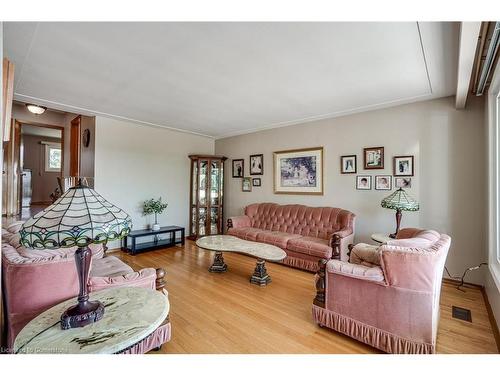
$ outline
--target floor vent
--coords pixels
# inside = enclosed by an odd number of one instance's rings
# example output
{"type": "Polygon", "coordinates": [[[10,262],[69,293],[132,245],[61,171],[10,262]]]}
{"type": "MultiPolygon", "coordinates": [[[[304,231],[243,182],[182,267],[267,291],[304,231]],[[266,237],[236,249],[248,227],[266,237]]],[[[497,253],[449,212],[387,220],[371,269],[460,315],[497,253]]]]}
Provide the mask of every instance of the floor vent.
{"type": "Polygon", "coordinates": [[[458,319],[466,321],[472,322],[472,318],[471,311],[468,309],[463,308],[455,306],[452,306],[452,317],[458,319]]]}

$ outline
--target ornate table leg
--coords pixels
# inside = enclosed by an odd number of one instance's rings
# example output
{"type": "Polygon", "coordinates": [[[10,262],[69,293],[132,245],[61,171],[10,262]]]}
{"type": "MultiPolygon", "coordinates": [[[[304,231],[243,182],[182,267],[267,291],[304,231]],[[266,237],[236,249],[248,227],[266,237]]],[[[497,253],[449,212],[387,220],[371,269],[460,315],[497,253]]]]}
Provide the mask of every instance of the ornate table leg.
{"type": "Polygon", "coordinates": [[[257,285],[264,286],[270,283],[271,282],[271,278],[267,273],[267,271],[265,265],[265,260],[259,258],[256,263],[256,267],[253,274],[250,279],[250,282],[257,285]]]}
{"type": "Polygon", "coordinates": [[[218,273],[222,273],[227,271],[227,264],[225,264],[222,252],[215,252],[214,260],[213,263],[209,269],[210,272],[218,273]]]}

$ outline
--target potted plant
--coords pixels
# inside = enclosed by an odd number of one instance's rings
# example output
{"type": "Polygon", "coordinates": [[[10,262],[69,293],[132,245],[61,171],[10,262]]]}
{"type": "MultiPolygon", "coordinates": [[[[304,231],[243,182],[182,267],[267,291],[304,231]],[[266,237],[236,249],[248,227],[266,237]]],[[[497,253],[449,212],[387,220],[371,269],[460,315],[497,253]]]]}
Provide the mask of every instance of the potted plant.
{"type": "Polygon", "coordinates": [[[153,198],[145,201],[143,207],[143,214],[146,215],[154,214],[155,216],[155,222],[152,228],[153,231],[157,231],[160,229],[160,225],[158,223],[158,214],[160,214],[167,208],[168,204],[166,203],[162,203],[162,199],[161,197],[157,199],[153,198]]]}

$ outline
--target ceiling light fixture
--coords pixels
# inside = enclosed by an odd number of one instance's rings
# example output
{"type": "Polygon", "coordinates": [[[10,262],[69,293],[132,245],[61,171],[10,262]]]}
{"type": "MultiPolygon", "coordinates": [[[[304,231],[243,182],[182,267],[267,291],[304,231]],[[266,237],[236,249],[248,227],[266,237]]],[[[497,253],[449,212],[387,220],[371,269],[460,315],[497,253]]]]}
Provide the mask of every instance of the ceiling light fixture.
{"type": "Polygon", "coordinates": [[[40,115],[44,113],[45,112],[47,108],[45,107],[33,104],[26,104],[27,109],[32,113],[36,115],[40,115]]]}

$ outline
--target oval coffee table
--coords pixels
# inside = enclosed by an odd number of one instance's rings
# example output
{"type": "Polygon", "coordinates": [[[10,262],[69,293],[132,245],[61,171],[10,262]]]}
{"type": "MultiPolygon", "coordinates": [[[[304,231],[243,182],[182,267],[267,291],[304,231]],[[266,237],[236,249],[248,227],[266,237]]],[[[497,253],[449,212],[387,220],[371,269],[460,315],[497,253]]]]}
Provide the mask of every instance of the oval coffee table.
{"type": "Polygon", "coordinates": [[[29,322],[20,332],[14,341],[14,353],[35,354],[39,353],[54,354],[107,354],[118,353],[127,349],[144,339],[154,332],[166,318],[169,312],[169,302],[167,297],[158,291],[136,287],[122,287],[107,289],[90,294],[91,298],[102,302],[106,308],[102,319],[85,327],[62,330],[60,324],[60,318],[62,313],[76,301],[74,297],[45,311],[29,322]]]}
{"type": "Polygon", "coordinates": [[[208,271],[219,273],[227,271],[227,265],[224,261],[223,256],[223,252],[234,252],[249,255],[257,258],[256,268],[250,279],[251,283],[264,286],[271,282],[271,278],[267,273],[265,266],[265,261],[282,261],[286,256],[286,252],[278,247],[273,245],[250,241],[243,240],[231,235],[213,235],[200,238],[196,241],[196,245],[201,248],[215,252],[213,264],[208,271]]]}

